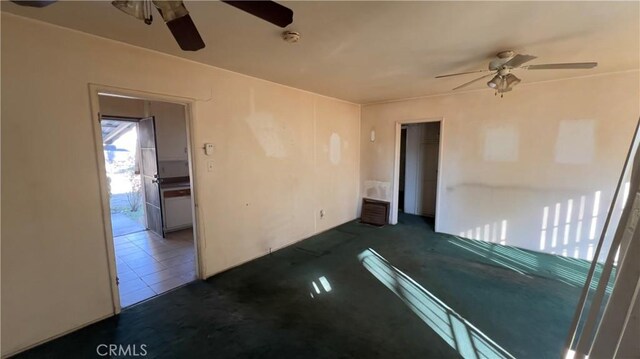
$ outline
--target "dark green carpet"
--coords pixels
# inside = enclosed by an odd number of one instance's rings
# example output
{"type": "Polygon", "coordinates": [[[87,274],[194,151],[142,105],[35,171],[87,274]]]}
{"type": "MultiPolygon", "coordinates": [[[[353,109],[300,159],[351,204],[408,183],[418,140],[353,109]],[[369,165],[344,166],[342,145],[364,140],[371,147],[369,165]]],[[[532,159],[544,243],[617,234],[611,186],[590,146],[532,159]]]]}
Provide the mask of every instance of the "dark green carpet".
{"type": "MultiPolygon", "coordinates": [[[[160,358],[303,358],[455,358],[460,356],[407,302],[427,297],[419,292],[426,290],[496,343],[517,358],[558,358],[565,338],[589,263],[565,258],[433,233],[431,224],[421,217],[401,215],[399,225],[378,228],[351,222],[201,282],[196,282],[123,311],[119,316],[108,319],[35,348],[20,355],[25,358],[53,357],[60,358],[97,357],[96,348],[99,344],[146,344],[147,357],[160,358]],[[406,279],[385,286],[357,257],[371,248],[387,261],[386,274],[400,278],[393,266],[415,281],[415,288],[406,288],[413,281],[406,279]]],[[[436,313],[425,311],[427,317],[436,313]]]]}

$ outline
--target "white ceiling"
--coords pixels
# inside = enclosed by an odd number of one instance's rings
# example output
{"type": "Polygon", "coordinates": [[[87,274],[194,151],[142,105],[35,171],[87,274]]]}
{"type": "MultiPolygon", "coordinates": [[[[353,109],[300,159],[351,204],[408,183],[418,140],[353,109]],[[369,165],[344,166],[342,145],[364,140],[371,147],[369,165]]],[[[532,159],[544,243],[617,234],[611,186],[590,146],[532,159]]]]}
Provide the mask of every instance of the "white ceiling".
{"type": "MultiPolygon", "coordinates": [[[[449,92],[454,87],[472,79],[474,75],[434,80],[435,75],[486,68],[489,59],[499,51],[509,49],[539,57],[530,64],[541,63],[597,61],[600,65],[594,70],[568,70],[522,71],[516,74],[523,79],[523,83],[640,68],[640,2],[350,2],[322,1],[282,2],[294,11],[294,24],[288,28],[301,32],[302,38],[298,44],[288,44],[280,39],[281,29],[225,4],[215,1],[185,2],[207,45],[205,49],[194,53],[182,52],[157,13],[153,25],[148,26],[112,7],[109,2],[87,1],[59,2],[43,9],[26,8],[2,1],[2,10],[186,58],[298,88],[358,103],[366,103],[449,92]]],[[[486,88],[483,80],[468,89],[486,88]]]]}

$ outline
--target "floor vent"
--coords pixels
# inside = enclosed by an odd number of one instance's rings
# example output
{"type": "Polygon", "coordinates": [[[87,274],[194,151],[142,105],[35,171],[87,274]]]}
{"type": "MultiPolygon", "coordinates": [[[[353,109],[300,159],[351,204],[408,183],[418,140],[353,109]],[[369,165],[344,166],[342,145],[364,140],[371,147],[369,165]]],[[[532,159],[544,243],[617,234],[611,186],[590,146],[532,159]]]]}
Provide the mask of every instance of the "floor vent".
{"type": "Polygon", "coordinates": [[[363,198],[361,220],[362,224],[363,223],[379,226],[383,226],[388,223],[387,221],[389,214],[389,210],[390,206],[389,202],[382,201],[365,198],[363,198]]]}

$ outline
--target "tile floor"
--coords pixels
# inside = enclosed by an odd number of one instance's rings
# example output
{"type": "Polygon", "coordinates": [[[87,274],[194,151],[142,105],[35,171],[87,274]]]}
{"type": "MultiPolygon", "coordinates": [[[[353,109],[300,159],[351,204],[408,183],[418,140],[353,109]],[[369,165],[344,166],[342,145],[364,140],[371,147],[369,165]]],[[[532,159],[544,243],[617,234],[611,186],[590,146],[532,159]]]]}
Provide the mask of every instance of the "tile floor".
{"type": "Polygon", "coordinates": [[[167,234],[166,238],[162,238],[150,231],[138,232],[122,236],[114,237],[116,260],[119,284],[121,307],[126,307],[192,281],[196,279],[193,235],[192,228],[167,234]]]}

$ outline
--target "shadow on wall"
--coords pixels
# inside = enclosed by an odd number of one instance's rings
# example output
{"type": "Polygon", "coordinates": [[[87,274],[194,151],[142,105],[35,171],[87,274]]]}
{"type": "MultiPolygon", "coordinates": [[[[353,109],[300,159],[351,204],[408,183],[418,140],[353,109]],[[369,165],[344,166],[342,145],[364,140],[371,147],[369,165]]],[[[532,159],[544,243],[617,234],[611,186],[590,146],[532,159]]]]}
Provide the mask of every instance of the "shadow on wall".
{"type": "MultiPolygon", "coordinates": [[[[540,213],[537,230],[530,226],[532,220],[530,214],[512,214],[513,218],[524,218],[518,227],[511,224],[509,219],[502,219],[493,221],[457,232],[460,237],[505,245],[513,245],[570,258],[592,261],[594,257],[595,248],[598,242],[609,209],[604,198],[602,191],[599,190],[589,194],[565,194],[563,199],[552,202],[539,209],[540,213]],[[539,238],[534,239],[535,232],[539,238]]],[[[616,227],[629,194],[629,181],[623,184],[612,216],[611,221],[598,261],[603,261],[606,257],[613,232],[612,228],[616,227]]]]}
{"type": "Polygon", "coordinates": [[[357,256],[365,268],[375,276],[378,280],[395,294],[423,321],[464,358],[484,358],[501,359],[514,358],[513,356],[430,292],[424,288],[407,275],[388,263],[384,258],[371,249],[367,249],[357,256]]]}

